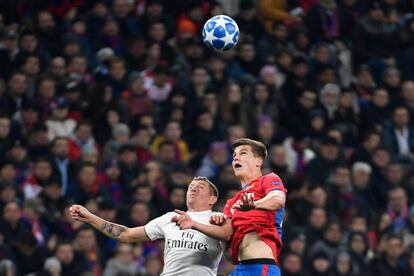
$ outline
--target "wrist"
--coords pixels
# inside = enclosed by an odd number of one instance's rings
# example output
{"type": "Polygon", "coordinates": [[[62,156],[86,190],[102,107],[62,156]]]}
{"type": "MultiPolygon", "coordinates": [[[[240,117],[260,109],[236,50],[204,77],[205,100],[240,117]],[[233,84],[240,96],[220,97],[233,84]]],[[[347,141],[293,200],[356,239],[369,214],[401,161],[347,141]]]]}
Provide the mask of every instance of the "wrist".
{"type": "Polygon", "coordinates": [[[195,221],[194,221],[191,227],[191,229],[197,230],[201,230],[199,228],[200,223],[199,223],[195,221]]]}

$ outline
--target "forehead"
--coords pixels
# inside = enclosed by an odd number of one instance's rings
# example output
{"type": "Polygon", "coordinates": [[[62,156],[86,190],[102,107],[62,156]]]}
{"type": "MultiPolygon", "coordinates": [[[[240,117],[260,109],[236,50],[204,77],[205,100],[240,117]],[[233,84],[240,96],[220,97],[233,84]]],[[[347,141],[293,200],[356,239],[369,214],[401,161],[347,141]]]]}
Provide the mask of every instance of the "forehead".
{"type": "Polygon", "coordinates": [[[189,188],[191,186],[197,186],[199,185],[207,187],[210,185],[203,180],[194,180],[189,184],[189,188]]]}
{"type": "Polygon", "coordinates": [[[237,153],[243,151],[252,151],[252,147],[249,145],[241,145],[237,147],[236,147],[233,152],[233,153],[237,153]]]}

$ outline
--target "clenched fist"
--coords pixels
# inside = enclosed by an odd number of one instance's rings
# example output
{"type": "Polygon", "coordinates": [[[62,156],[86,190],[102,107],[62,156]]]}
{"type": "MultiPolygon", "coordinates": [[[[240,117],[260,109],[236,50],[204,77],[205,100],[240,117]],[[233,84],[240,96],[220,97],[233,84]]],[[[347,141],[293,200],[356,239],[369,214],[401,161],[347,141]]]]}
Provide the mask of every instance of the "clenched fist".
{"type": "Polygon", "coordinates": [[[70,214],[72,218],[78,221],[84,222],[88,222],[88,221],[92,215],[86,208],[80,205],[72,205],[70,208],[70,214]]]}

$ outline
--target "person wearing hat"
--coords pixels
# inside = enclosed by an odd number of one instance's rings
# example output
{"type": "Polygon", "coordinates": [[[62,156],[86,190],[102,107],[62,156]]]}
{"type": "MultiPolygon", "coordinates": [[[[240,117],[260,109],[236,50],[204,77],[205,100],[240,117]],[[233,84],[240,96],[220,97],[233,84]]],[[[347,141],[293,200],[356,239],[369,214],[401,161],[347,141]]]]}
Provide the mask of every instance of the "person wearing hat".
{"type": "Polygon", "coordinates": [[[19,52],[18,43],[18,34],[13,30],[6,30],[1,40],[3,47],[0,51],[0,60],[2,61],[0,64],[0,74],[7,80],[10,75],[10,69],[14,67],[13,66],[16,56],[19,52]]]}
{"type": "Polygon", "coordinates": [[[76,121],[68,117],[69,108],[69,104],[64,97],[59,97],[52,101],[50,105],[51,115],[46,123],[48,130],[48,137],[49,141],[53,140],[57,137],[67,137],[73,132],[76,127],[76,121]]]}
{"type": "MultiPolygon", "coordinates": [[[[130,228],[106,221],[90,212],[84,207],[80,205],[73,205],[70,209],[70,213],[72,218],[82,222],[86,222],[106,235],[125,243],[162,239],[165,240],[164,260],[165,264],[164,266],[163,275],[178,275],[182,276],[203,275],[216,275],[219,262],[222,256],[222,249],[219,241],[215,239],[192,230],[181,230],[171,219],[175,216],[175,212],[170,212],[149,222],[144,226],[130,228]]],[[[218,199],[218,190],[216,186],[205,177],[195,177],[188,185],[186,202],[188,209],[187,214],[197,221],[204,224],[208,224],[212,213],[212,208],[218,199]]]]}

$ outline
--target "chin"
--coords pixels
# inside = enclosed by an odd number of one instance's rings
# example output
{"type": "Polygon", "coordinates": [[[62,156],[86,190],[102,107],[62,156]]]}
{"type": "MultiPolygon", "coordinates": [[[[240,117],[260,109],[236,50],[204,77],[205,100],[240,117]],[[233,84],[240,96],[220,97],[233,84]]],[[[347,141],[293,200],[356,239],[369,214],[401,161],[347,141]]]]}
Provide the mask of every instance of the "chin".
{"type": "Polygon", "coordinates": [[[235,176],[240,177],[242,177],[243,176],[243,172],[239,171],[234,171],[235,176]]]}

